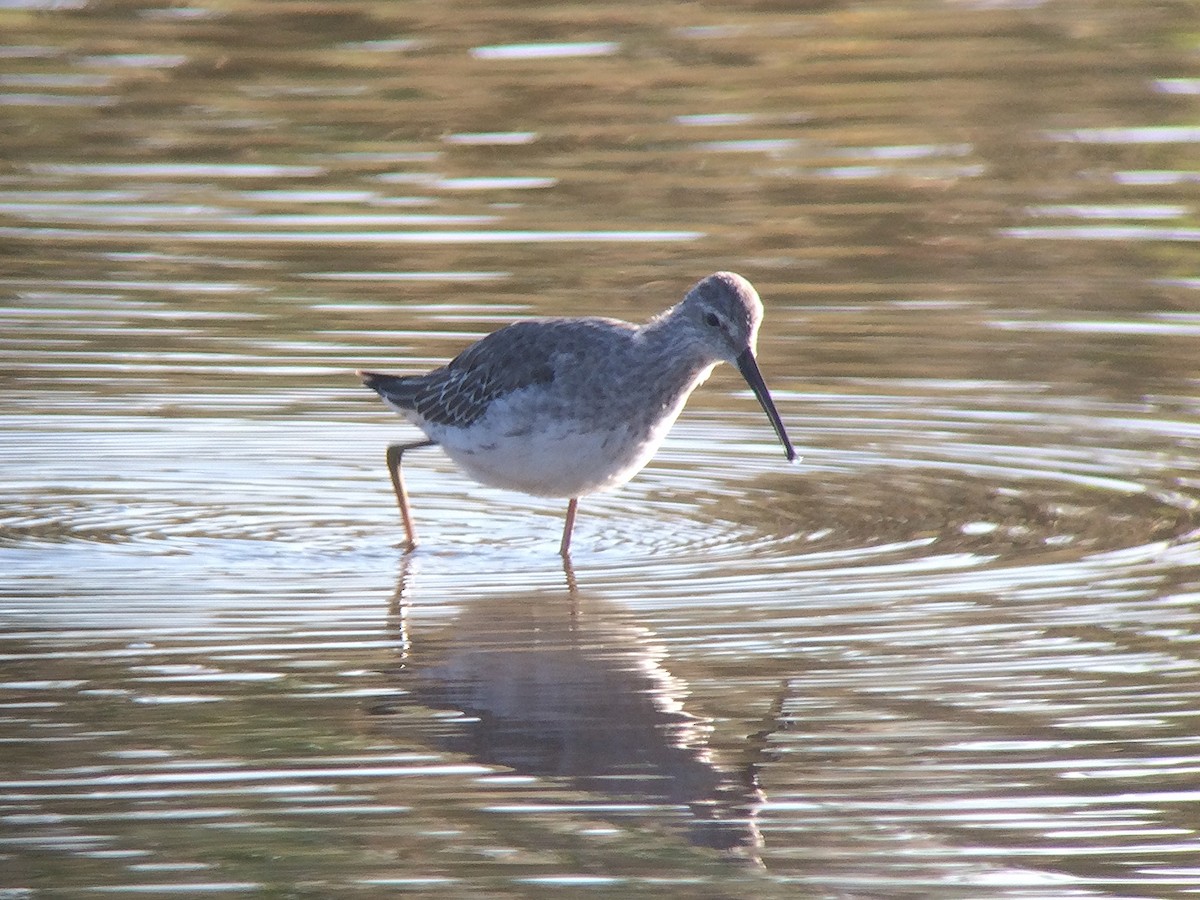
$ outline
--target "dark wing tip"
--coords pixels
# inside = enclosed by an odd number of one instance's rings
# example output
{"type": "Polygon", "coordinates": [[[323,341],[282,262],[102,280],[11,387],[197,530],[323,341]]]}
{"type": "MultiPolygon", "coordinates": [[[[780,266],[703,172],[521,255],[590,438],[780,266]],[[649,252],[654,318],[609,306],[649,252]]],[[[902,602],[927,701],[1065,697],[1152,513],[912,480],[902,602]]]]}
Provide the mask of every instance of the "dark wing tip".
{"type": "Polygon", "coordinates": [[[395,376],[389,376],[382,373],[359,370],[355,372],[361,380],[363,385],[379,394],[387,400],[388,395],[388,389],[395,376]]]}
{"type": "Polygon", "coordinates": [[[376,392],[388,405],[401,412],[416,409],[417,397],[425,380],[423,376],[403,376],[359,370],[357,373],[366,387],[376,392]]]}

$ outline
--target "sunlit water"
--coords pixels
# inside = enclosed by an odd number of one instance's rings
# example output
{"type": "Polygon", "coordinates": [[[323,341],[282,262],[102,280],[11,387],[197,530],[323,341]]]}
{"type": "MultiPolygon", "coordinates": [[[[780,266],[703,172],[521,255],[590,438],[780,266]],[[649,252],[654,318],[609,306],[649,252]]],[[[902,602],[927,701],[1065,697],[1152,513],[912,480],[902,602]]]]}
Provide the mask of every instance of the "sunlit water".
{"type": "Polygon", "coordinates": [[[741,7],[335,4],[98,5],[32,1],[0,4],[0,259],[0,894],[19,898],[107,893],[504,896],[1164,897],[1200,891],[1200,673],[1196,626],[1200,589],[1200,388],[1195,27],[1184,5],[923,2],[741,7]],[[419,371],[446,360],[474,338],[521,316],[599,313],[642,321],[718,267],[746,273],[768,305],[759,360],[803,460],[790,466],[737,373],[722,370],[697,393],[654,464],[621,491],[582,500],[570,565],[556,555],[564,505],[476,487],[434,450],[405,459],[422,546],[406,555],[382,456],[388,441],[417,436],[356,382],[355,367],[419,371]]]}

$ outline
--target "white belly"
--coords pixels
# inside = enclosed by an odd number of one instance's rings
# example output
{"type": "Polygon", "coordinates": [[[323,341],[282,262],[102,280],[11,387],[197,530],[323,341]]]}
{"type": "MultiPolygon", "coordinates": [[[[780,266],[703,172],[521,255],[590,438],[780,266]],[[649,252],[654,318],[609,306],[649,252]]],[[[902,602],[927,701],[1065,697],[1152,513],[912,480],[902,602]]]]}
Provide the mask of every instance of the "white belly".
{"type": "Polygon", "coordinates": [[[463,429],[423,423],[422,428],[466,473],[480,483],[539,496],[571,498],[621,486],[644,467],[658,449],[678,414],[678,408],[655,423],[648,431],[622,424],[597,430],[592,423],[553,416],[527,418],[523,416],[506,417],[503,407],[463,429]]]}

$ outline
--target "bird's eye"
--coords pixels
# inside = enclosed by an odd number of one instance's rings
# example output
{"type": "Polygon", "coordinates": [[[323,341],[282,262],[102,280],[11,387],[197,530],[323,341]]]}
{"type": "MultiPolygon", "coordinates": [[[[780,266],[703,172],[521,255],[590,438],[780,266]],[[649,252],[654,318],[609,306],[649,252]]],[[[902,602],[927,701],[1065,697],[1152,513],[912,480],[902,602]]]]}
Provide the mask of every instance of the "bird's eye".
{"type": "Polygon", "coordinates": [[[719,324],[719,319],[713,312],[705,313],[704,320],[707,325],[711,327],[717,327],[719,324]]]}

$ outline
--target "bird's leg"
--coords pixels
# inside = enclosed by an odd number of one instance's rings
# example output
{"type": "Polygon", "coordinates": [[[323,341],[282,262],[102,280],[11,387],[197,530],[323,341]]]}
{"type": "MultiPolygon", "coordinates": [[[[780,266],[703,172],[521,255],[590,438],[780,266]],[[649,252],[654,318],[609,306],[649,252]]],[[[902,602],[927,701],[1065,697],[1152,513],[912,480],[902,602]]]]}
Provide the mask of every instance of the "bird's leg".
{"type": "Polygon", "coordinates": [[[565,523],[560,550],[560,554],[566,558],[569,554],[570,542],[577,509],[578,498],[571,498],[568,505],[565,523]]]}
{"type": "Polygon", "coordinates": [[[402,455],[404,451],[432,446],[437,442],[430,440],[404,444],[392,444],[387,447],[386,454],[386,462],[393,486],[402,520],[406,533],[408,546],[410,550],[416,546],[415,532],[409,508],[408,499],[401,472],[402,455]]]}
{"type": "Polygon", "coordinates": [[[573,629],[578,617],[578,585],[569,554],[563,554],[562,559],[563,569],[568,593],[571,603],[571,619],[573,629]]]}

